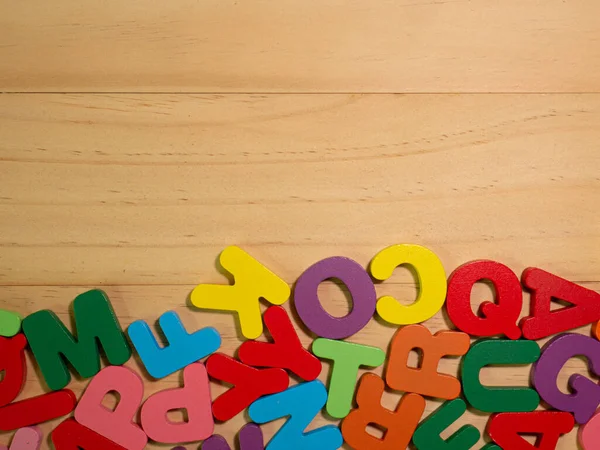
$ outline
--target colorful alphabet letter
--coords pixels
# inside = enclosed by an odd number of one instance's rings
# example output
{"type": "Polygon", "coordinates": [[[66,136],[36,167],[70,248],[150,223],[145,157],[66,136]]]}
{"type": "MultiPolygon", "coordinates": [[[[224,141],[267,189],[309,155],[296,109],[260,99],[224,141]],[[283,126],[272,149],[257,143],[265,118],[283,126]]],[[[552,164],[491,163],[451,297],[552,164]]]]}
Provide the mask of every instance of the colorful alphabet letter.
{"type": "Polygon", "coordinates": [[[158,379],[163,378],[217,351],[221,344],[221,338],[219,332],[213,327],[202,328],[190,334],[186,330],[179,317],[175,311],[168,311],[160,316],[159,325],[169,345],[161,349],[148,324],[142,320],[135,321],[128,328],[128,334],[146,369],[152,377],[158,379]]]}
{"type": "Polygon", "coordinates": [[[91,430],[130,450],[141,450],[145,448],[148,440],[143,430],[134,422],[134,418],[143,399],[144,386],[141,377],[134,371],[126,367],[108,366],[102,370],[92,379],[81,398],[75,410],[74,415],[77,421],[91,430]],[[119,396],[119,401],[114,410],[106,408],[102,403],[105,396],[111,392],[116,392],[119,396]]]}
{"type": "Polygon", "coordinates": [[[22,400],[0,408],[0,431],[10,431],[38,424],[52,420],[70,413],[74,410],[77,402],[75,394],[70,390],[65,389],[22,400]]]}
{"type": "Polygon", "coordinates": [[[583,426],[580,427],[578,434],[578,440],[583,450],[596,450],[600,441],[600,411],[599,411],[583,426]]]}
{"type": "Polygon", "coordinates": [[[286,302],[290,295],[290,289],[288,284],[240,248],[235,246],[228,246],[221,254],[219,259],[222,267],[234,277],[235,285],[221,285],[201,284],[192,291],[190,299],[193,305],[199,308],[218,310],[237,311],[242,334],[249,339],[256,339],[263,333],[263,327],[259,299],[263,298],[275,305],[280,305],[286,302]]]}
{"type": "Polygon", "coordinates": [[[211,399],[207,371],[202,363],[192,363],[183,370],[184,386],[180,388],[169,389],[155,393],[146,400],[141,409],[141,420],[142,428],[150,439],[163,443],[180,443],[191,442],[205,439],[213,433],[214,423],[211,407],[211,399]],[[167,417],[167,412],[179,409],[186,409],[188,420],[184,422],[172,422],[167,417]]]}
{"type": "Polygon", "coordinates": [[[590,362],[590,369],[596,376],[600,376],[600,342],[590,337],[573,333],[565,333],[550,340],[543,348],[539,360],[534,364],[533,377],[533,383],[541,398],[557,410],[572,412],[577,423],[583,424],[589,421],[600,404],[600,386],[580,374],[575,374],[570,377],[569,384],[573,390],[573,394],[564,394],[558,388],[556,382],[560,371],[566,362],[571,358],[578,355],[586,356],[590,362]]]}
{"type": "Polygon", "coordinates": [[[468,334],[452,331],[441,331],[432,336],[431,332],[422,325],[409,325],[398,330],[394,336],[391,343],[386,378],[387,385],[392,389],[420,394],[426,396],[448,399],[453,399],[459,396],[461,389],[461,384],[454,376],[438,373],[438,365],[441,358],[447,355],[459,356],[464,354],[469,350],[470,340],[468,334]],[[419,348],[422,352],[422,360],[419,368],[408,367],[407,363],[409,352],[419,348]]]}
{"type": "Polygon", "coordinates": [[[0,407],[7,405],[17,398],[26,379],[26,371],[25,348],[27,345],[27,340],[23,334],[19,334],[11,338],[0,337],[0,371],[5,372],[0,382],[0,407]]]}
{"type": "Polygon", "coordinates": [[[264,312],[264,321],[273,339],[272,343],[253,341],[246,341],[239,347],[238,356],[242,362],[251,366],[281,368],[288,369],[308,382],[317,378],[322,368],[320,360],[303,348],[296,331],[285,309],[279,306],[271,306],[264,312]]]}
{"type": "Polygon", "coordinates": [[[2,309],[0,309],[0,336],[9,337],[15,336],[21,329],[22,322],[22,318],[20,314],[2,309]]]}
{"type": "Polygon", "coordinates": [[[548,411],[532,411],[534,412],[511,413],[500,413],[492,416],[488,429],[489,436],[503,449],[518,450],[555,450],[560,436],[571,431],[574,426],[574,420],[572,415],[566,412],[548,411]],[[530,443],[518,434],[535,434],[539,436],[537,446],[530,443]]]}
{"type": "Polygon", "coordinates": [[[27,340],[23,334],[19,334],[11,338],[0,337],[0,368],[4,373],[0,385],[0,431],[9,431],[42,423],[65,415],[73,411],[76,403],[76,398],[73,392],[69,390],[62,390],[45,394],[14,402],[21,390],[26,380],[27,371],[24,350],[27,344],[27,340]]]}
{"type": "Polygon", "coordinates": [[[23,330],[48,386],[53,390],[63,389],[70,382],[71,375],[63,358],[67,359],[82,378],[89,378],[100,372],[100,357],[96,341],[99,341],[110,364],[115,365],[122,365],[131,357],[131,350],[107,296],[101,290],[92,290],[80,295],[73,301],[73,310],[77,332],[75,337],[71,334],[56,315],[50,310],[37,311],[23,320],[23,330]]]}
{"type": "Polygon", "coordinates": [[[372,260],[370,264],[370,273],[375,279],[383,281],[391,277],[395,267],[405,265],[413,269],[417,274],[419,286],[419,293],[415,302],[409,306],[402,305],[392,296],[384,296],[378,299],[376,308],[380,317],[390,323],[400,325],[420,323],[432,318],[442,307],[445,301],[447,288],[446,275],[443,265],[437,255],[428,249],[419,245],[397,244],[386,248],[379,252],[372,260]]]}
{"type": "Polygon", "coordinates": [[[461,373],[463,385],[463,391],[467,400],[473,407],[486,412],[517,412],[532,411],[536,409],[540,400],[537,392],[530,388],[506,387],[484,387],[480,382],[480,370],[487,365],[523,364],[531,364],[537,361],[540,355],[540,349],[537,343],[533,341],[521,340],[491,339],[482,339],[473,344],[463,360],[461,373]]]}
{"type": "MultiPolygon", "coordinates": [[[[239,438],[240,450],[264,450],[263,436],[260,427],[253,423],[248,423],[239,431],[239,438]]],[[[231,450],[230,446],[222,436],[214,435],[204,441],[201,447],[201,450],[231,450]]]]}
{"type": "Polygon", "coordinates": [[[415,432],[413,438],[413,442],[418,450],[467,450],[474,446],[478,441],[480,437],[479,431],[471,425],[464,425],[456,432],[446,440],[442,439],[440,434],[466,412],[466,405],[464,401],[460,399],[456,399],[451,401],[447,401],[422,422],[415,432]]]}
{"type": "Polygon", "coordinates": [[[273,394],[285,390],[289,384],[289,377],[285,370],[280,368],[258,369],[245,364],[221,353],[216,353],[208,358],[206,362],[206,368],[209,375],[213,378],[235,385],[213,401],[212,410],[215,420],[226,421],[232,418],[261,397],[269,394],[273,394]]]}
{"type": "MultiPolygon", "coordinates": [[[[10,450],[38,450],[41,445],[43,436],[41,430],[37,427],[25,427],[17,430],[13,437],[10,447],[10,450]]],[[[7,447],[0,446],[0,450],[9,450],[7,447]]]]}
{"type": "Polygon", "coordinates": [[[60,424],[51,434],[51,440],[56,450],[128,450],[97,433],[78,423],[73,419],[67,419],[60,424]]]}
{"type": "Polygon", "coordinates": [[[552,274],[537,268],[527,268],[522,275],[523,286],[532,292],[530,311],[530,316],[522,319],[521,324],[525,338],[534,340],[577,328],[594,322],[600,318],[600,294],[552,274]],[[551,311],[551,303],[553,298],[568,302],[571,306],[551,311]]]}
{"type": "Polygon", "coordinates": [[[325,404],[327,399],[327,391],[322,382],[316,380],[310,382],[300,383],[282,392],[261,398],[252,404],[248,410],[251,420],[260,424],[270,422],[280,418],[290,416],[287,421],[274,436],[266,447],[270,450],[303,450],[309,448],[317,448],[321,450],[331,450],[338,449],[343,443],[341,432],[336,426],[328,425],[305,433],[304,431],[325,404]]]}
{"type": "Polygon", "coordinates": [[[523,300],[522,288],[518,278],[508,267],[497,262],[485,260],[480,260],[463,264],[454,271],[449,278],[446,305],[449,317],[457,328],[473,336],[492,336],[500,334],[504,334],[511,339],[518,339],[521,335],[521,330],[516,324],[521,311],[523,300]],[[471,293],[473,285],[477,282],[487,280],[493,284],[496,294],[496,302],[483,302],[480,307],[480,312],[483,317],[474,315],[471,306],[471,293]]]}
{"type": "Polygon", "coordinates": [[[343,418],[350,412],[358,374],[359,367],[363,366],[374,367],[380,366],[385,361],[385,352],[379,348],[343,341],[331,340],[323,338],[319,338],[313,341],[312,350],[316,356],[333,361],[330,380],[328,397],[326,408],[329,415],[335,418],[343,418]]]}
{"type": "Polygon", "coordinates": [[[311,266],[298,278],[294,290],[294,304],[299,317],[310,330],[318,336],[333,339],[342,339],[350,336],[361,330],[371,320],[376,308],[376,294],[374,285],[368,273],[356,262],[346,257],[331,257],[320,261],[311,266]],[[344,317],[335,317],[329,314],[321,305],[317,291],[319,284],[328,279],[337,279],[344,283],[352,297],[353,304],[351,312],[344,317]]]}
{"type": "Polygon", "coordinates": [[[380,405],[385,386],[383,381],[378,375],[368,373],[361,377],[357,393],[357,400],[358,408],[353,410],[343,421],[341,428],[344,439],[354,450],[391,450],[407,448],[422,415],[425,409],[426,402],[420,395],[411,393],[404,395],[398,404],[395,411],[391,411],[380,405]],[[367,427],[371,424],[378,424],[387,430],[382,438],[378,438],[367,432],[367,427]]]}

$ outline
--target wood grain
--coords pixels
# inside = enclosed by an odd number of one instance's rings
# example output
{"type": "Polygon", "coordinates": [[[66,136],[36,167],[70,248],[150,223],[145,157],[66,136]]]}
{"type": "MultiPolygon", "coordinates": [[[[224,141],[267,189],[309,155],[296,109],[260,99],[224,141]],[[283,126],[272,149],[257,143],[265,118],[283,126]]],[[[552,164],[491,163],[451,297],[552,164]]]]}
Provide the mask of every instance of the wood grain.
{"type": "Polygon", "coordinates": [[[239,92],[600,92],[600,4],[595,0],[502,0],[403,0],[399,1],[339,0],[177,0],[149,5],[144,0],[119,1],[64,0],[50,5],[42,0],[19,2],[0,0],[0,91],[239,92]]]}
{"type": "Polygon", "coordinates": [[[93,284],[188,284],[222,279],[213,266],[218,253],[228,244],[240,244],[290,282],[315,261],[334,254],[347,255],[365,265],[383,246],[401,242],[426,244],[439,254],[449,270],[468,260],[482,257],[500,260],[518,271],[533,264],[578,281],[597,281],[600,270],[599,235],[600,95],[326,95],[236,95],[232,96],[136,95],[68,95],[0,95],[0,176],[0,285],[93,284]]]}
{"type": "MultiPolygon", "coordinates": [[[[229,244],[241,245],[291,284],[307,266],[328,255],[346,255],[365,265],[382,247],[400,242],[425,244],[440,256],[448,272],[469,259],[492,258],[508,265],[518,273],[527,266],[541,267],[600,291],[600,152],[600,95],[366,95],[344,94],[316,95],[0,94],[0,306],[27,314],[44,307],[54,310],[66,323],[71,299],[93,286],[102,286],[110,296],[123,326],[139,318],[153,322],[166,310],[176,309],[190,331],[210,324],[223,332],[223,351],[232,354],[240,343],[233,315],[202,312],[188,307],[188,294],[197,282],[226,282],[214,264],[220,251],[229,244]]],[[[399,269],[390,280],[377,286],[379,294],[393,294],[406,303],[415,298],[415,282],[407,270],[399,269]]],[[[481,379],[489,384],[527,384],[529,367],[484,369],[481,379]]],[[[353,340],[386,348],[395,329],[373,319],[353,340]]],[[[345,296],[334,284],[324,283],[319,296],[332,314],[342,314],[350,308],[345,296]]],[[[562,390],[570,373],[588,373],[583,361],[574,358],[561,373],[562,390]]],[[[246,418],[241,415],[216,429],[231,440],[246,418]]],[[[23,398],[43,391],[31,365],[23,398]]],[[[177,385],[177,375],[154,383],[147,379],[147,394],[177,385]]],[[[451,429],[468,422],[483,430],[488,416],[471,412],[451,429]]],[[[452,325],[440,313],[425,324],[433,330],[446,329],[452,325]]],[[[561,440],[559,450],[576,449],[575,432],[561,440]]],[[[485,286],[475,288],[474,305],[491,295],[485,286]]],[[[443,360],[441,369],[456,374],[458,359],[443,360]]],[[[389,392],[382,403],[393,408],[400,394],[389,392]]],[[[264,427],[268,437],[282,424],[282,420],[264,427]]],[[[75,380],[72,388],[79,394],[86,383],[75,380]]],[[[330,421],[321,416],[312,427],[330,421]]],[[[225,388],[214,384],[214,396],[225,388]]],[[[440,403],[428,401],[428,412],[440,403]]],[[[312,339],[301,330],[306,346],[312,339]]],[[[128,365],[141,369],[134,358],[128,365]]],[[[578,330],[589,335],[590,326],[578,330]]],[[[55,423],[43,426],[47,433],[55,423]]]]}

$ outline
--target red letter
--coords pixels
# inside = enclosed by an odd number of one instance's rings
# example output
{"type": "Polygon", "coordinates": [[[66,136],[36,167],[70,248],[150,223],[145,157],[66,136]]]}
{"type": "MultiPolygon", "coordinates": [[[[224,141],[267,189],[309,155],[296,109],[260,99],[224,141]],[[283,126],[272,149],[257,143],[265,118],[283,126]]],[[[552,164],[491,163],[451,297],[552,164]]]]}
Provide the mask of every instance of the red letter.
{"type": "Polygon", "coordinates": [[[248,365],[260,367],[272,367],[288,369],[307,381],[315,380],[321,372],[321,362],[303,347],[285,309],[280,306],[271,306],[264,312],[264,321],[273,339],[274,343],[269,343],[253,341],[246,341],[240,346],[238,354],[241,361],[248,365]]]}
{"type": "Polygon", "coordinates": [[[523,285],[532,292],[530,311],[530,316],[522,319],[520,324],[525,338],[535,340],[583,326],[600,319],[600,294],[552,274],[537,268],[527,268],[522,275],[523,285]],[[565,307],[558,310],[551,311],[551,301],[554,298],[570,303],[574,306],[565,307]]]}
{"type": "Polygon", "coordinates": [[[561,435],[568,433],[574,428],[574,419],[572,415],[566,412],[548,411],[533,411],[535,412],[513,413],[500,413],[492,416],[489,426],[488,433],[495,443],[504,449],[519,450],[530,450],[534,449],[543,450],[554,450],[561,435]],[[518,434],[536,434],[541,435],[537,446],[530,444],[518,434]]]}
{"type": "Polygon", "coordinates": [[[73,419],[67,419],[58,426],[51,434],[51,439],[56,450],[127,450],[84,426],[79,424],[73,419]]]}
{"type": "Polygon", "coordinates": [[[209,375],[213,378],[235,385],[214,400],[212,406],[213,415],[217,420],[227,421],[242,411],[257,399],[265,395],[277,393],[286,389],[289,384],[289,377],[284,369],[257,369],[249,366],[221,353],[215,353],[206,360],[206,368],[209,375]]]}
{"type": "Polygon", "coordinates": [[[448,313],[451,320],[457,328],[473,336],[492,336],[500,334],[504,334],[511,339],[518,339],[521,335],[521,330],[516,324],[521,311],[523,298],[521,285],[517,276],[507,267],[494,261],[481,260],[467,263],[457,268],[449,278],[446,304],[448,313]],[[470,298],[473,286],[477,281],[491,280],[496,292],[496,303],[487,301],[481,304],[480,311],[483,317],[473,314],[470,298]]]}
{"type": "Polygon", "coordinates": [[[0,383],[0,427],[0,431],[10,431],[48,421],[70,413],[75,408],[76,398],[73,392],[66,389],[41,395],[12,403],[21,390],[26,378],[26,370],[24,350],[27,340],[23,334],[19,334],[9,339],[0,337],[0,370],[4,370],[4,377],[0,383]]]}
{"type": "Polygon", "coordinates": [[[4,376],[0,384],[0,406],[4,406],[10,403],[17,397],[21,390],[26,376],[26,363],[24,353],[24,349],[27,344],[27,340],[23,334],[18,334],[11,339],[0,337],[0,370],[4,372],[4,376]]]}

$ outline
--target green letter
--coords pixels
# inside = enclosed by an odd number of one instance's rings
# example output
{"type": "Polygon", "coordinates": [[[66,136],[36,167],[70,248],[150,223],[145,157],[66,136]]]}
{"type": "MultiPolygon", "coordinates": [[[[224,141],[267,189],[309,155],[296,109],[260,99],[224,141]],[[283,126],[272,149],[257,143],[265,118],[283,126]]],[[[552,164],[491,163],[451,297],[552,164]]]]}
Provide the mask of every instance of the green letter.
{"type": "Polygon", "coordinates": [[[51,310],[43,310],[32,314],[23,320],[23,330],[43,375],[50,389],[57,390],[64,388],[70,382],[71,376],[65,361],[69,361],[77,373],[84,378],[93,377],[100,369],[100,358],[98,344],[100,344],[110,364],[115,365],[122,365],[131,357],[131,351],[108,298],[102,290],[91,290],[80,295],[73,301],[73,310],[75,318],[75,336],[71,334],[56,315],[51,310]]]}
{"type": "Polygon", "coordinates": [[[326,407],[328,414],[335,418],[343,418],[351,411],[353,394],[355,389],[359,366],[379,367],[385,360],[385,352],[379,348],[342,341],[320,338],[313,341],[312,352],[319,357],[332,360],[333,364],[326,407]]]}
{"type": "Polygon", "coordinates": [[[480,437],[479,431],[473,425],[464,425],[446,440],[442,439],[440,434],[463,415],[466,410],[466,403],[461,399],[455,399],[444,403],[426,419],[422,422],[413,435],[413,443],[418,450],[467,450],[474,446],[478,441],[480,437]]]}
{"type": "Polygon", "coordinates": [[[0,336],[9,337],[13,337],[21,330],[22,320],[21,316],[17,313],[10,311],[0,309],[0,336]]]}
{"type": "Polygon", "coordinates": [[[483,367],[489,365],[530,364],[538,360],[540,356],[540,349],[536,341],[522,340],[494,339],[483,339],[474,343],[464,358],[462,368],[463,391],[466,399],[473,407],[485,412],[528,412],[533,411],[537,408],[540,399],[538,394],[534,389],[513,387],[484,387],[480,382],[480,372],[483,367]]]}

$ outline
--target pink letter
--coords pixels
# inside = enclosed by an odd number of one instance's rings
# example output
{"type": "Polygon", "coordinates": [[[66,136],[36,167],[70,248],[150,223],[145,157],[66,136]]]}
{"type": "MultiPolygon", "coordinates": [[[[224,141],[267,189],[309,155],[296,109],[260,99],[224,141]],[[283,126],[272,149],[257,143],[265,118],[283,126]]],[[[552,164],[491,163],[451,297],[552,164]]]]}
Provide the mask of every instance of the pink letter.
{"type": "Polygon", "coordinates": [[[212,435],[214,428],[214,420],[212,415],[211,400],[208,377],[205,367],[202,363],[193,363],[183,370],[184,386],[180,388],[169,389],[156,393],[149,397],[143,405],[141,411],[141,422],[144,430],[150,439],[162,443],[182,443],[203,440],[212,435]],[[167,418],[167,412],[179,409],[186,409],[188,418],[187,422],[174,423],[167,418]]]}
{"type": "MultiPolygon", "coordinates": [[[[17,432],[15,433],[10,446],[10,450],[37,450],[40,448],[43,436],[41,430],[37,427],[25,427],[17,430],[17,432]]],[[[8,448],[0,445],[0,450],[8,450],[8,448]]]]}
{"type": "Polygon", "coordinates": [[[591,420],[584,425],[579,428],[579,432],[578,436],[581,447],[585,450],[594,450],[600,442],[600,411],[593,416],[591,420]]]}
{"type": "Polygon", "coordinates": [[[102,370],[92,379],[80,400],[75,410],[74,415],[77,422],[121,446],[131,450],[143,450],[147,443],[147,436],[138,425],[132,421],[143,399],[143,381],[137,373],[125,367],[117,366],[108,366],[102,370]],[[102,401],[109,392],[116,392],[120,398],[114,411],[102,405],[102,401]]]}

